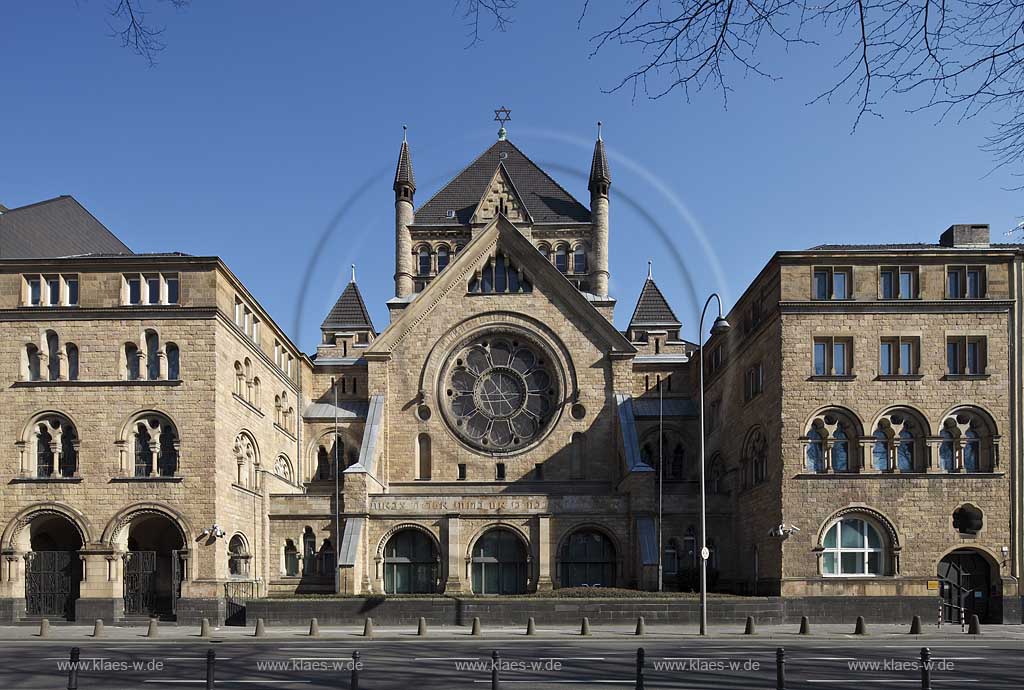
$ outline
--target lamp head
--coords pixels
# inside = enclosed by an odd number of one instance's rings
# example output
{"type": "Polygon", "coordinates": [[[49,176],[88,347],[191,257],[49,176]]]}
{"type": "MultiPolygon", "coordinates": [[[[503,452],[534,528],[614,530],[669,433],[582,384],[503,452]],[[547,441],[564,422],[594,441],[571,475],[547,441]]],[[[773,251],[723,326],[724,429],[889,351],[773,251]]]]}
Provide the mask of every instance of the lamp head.
{"type": "Polygon", "coordinates": [[[725,317],[720,315],[715,320],[710,330],[711,335],[718,335],[726,333],[732,328],[725,317]]]}

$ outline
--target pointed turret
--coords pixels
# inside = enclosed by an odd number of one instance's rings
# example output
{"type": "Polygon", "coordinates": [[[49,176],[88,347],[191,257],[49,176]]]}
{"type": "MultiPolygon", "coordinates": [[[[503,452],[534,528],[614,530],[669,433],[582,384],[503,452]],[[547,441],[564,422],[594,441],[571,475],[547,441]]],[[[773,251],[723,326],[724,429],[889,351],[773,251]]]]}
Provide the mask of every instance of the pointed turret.
{"type": "Polygon", "coordinates": [[[609,203],[608,195],[611,182],[610,172],[601,132],[601,122],[598,122],[598,135],[594,150],[588,186],[591,193],[591,206],[593,245],[593,290],[596,295],[603,297],[608,296],[609,269],[608,271],[609,203]]]}
{"type": "Polygon", "coordinates": [[[403,137],[393,187],[395,194],[396,260],[395,283],[395,297],[404,297],[411,295],[414,289],[412,243],[409,227],[414,221],[413,199],[416,187],[411,159],[407,139],[407,128],[403,125],[403,137]]]}
{"type": "Polygon", "coordinates": [[[341,349],[342,356],[350,356],[354,347],[365,346],[375,338],[377,334],[355,279],[355,268],[353,264],[352,271],[352,278],[321,325],[324,346],[341,349]]]}
{"type": "Polygon", "coordinates": [[[646,342],[650,335],[659,335],[669,341],[678,341],[681,324],[668,302],[654,281],[650,261],[647,279],[646,279],[627,329],[627,337],[633,342],[646,342]]]}

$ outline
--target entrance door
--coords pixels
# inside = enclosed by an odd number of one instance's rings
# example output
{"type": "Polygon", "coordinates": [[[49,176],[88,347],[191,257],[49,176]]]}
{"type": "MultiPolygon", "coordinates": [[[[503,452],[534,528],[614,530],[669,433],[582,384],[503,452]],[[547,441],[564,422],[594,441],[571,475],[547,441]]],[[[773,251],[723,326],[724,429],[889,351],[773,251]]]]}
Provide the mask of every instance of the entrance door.
{"type": "Polygon", "coordinates": [[[26,575],[26,608],[28,616],[53,616],[73,620],[75,603],[79,596],[80,569],[81,565],[78,554],[70,551],[33,551],[28,554],[28,565],[26,575]]]}
{"type": "Polygon", "coordinates": [[[155,613],[156,597],[156,567],[157,555],[155,551],[131,551],[125,554],[124,569],[124,597],[125,613],[129,615],[148,615],[155,613]]]}
{"type": "Polygon", "coordinates": [[[978,615],[980,622],[989,622],[990,614],[991,568],[986,559],[975,551],[957,551],[942,559],[937,572],[942,584],[943,619],[950,622],[959,623],[964,620],[969,621],[972,615],[978,615]]]}

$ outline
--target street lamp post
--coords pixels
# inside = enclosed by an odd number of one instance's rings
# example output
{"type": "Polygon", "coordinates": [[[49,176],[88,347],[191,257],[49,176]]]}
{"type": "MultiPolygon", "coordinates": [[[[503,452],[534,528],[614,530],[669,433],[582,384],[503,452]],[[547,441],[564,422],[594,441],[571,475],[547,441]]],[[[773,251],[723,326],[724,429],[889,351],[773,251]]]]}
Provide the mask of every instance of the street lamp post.
{"type": "Polygon", "coordinates": [[[699,634],[704,637],[707,633],[707,560],[709,553],[707,546],[706,519],[705,449],[704,378],[704,360],[703,356],[704,344],[704,319],[708,308],[713,300],[717,301],[718,315],[709,333],[713,336],[726,333],[731,327],[723,315],[721,298],[717,293],[713,293],[708,297],[701,314],[698,337],[699,393],[699,443],[700,453],[699,476],[700,504],[700,621],[699,634]]]}

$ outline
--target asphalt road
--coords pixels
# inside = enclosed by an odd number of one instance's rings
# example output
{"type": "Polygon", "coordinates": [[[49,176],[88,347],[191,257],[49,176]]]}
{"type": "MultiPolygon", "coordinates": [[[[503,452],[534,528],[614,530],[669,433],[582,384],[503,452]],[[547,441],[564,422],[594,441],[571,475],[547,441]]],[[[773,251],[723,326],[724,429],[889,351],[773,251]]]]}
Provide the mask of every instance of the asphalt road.
{"type": "MultiPolygon", "coordinates": [[[[351,654],[358,649],[361,658],[360,687],[364,690],[442,690],[489,688],[491,652],[496,648],[501,654],[500,686],[533,689],[634,687],[637,646],[645,648],[645,688],[728,689],[776,688],[776,640],[629,639],[529,640],[524,638],[375,641],[321,640],[228,640],[216,642],[109,641],[79,642],[83,665],[78,678],[80,690],[110,690],[205,687],[205,659],[208,648],[217,651],[216,688],[349,688],[351,654]]],[[[909,641],[851,639],[786,641],[786,689],[833,688],[921,688],[921,670],[906,665],[919,660],[921,643],[909,641]],[[876,668],[850,668],[862,662],[874,663],[876,668]]],[[[966,638],[962,641],[932,641],[934,689],[1021,689],[1024,677],[1024,643],[1017,641],[966,638]]],[[[69,642],[35,640],[3,643],[0,690],[67,689],[69,674],[58,666],[68,659],[69,642]]]]}

